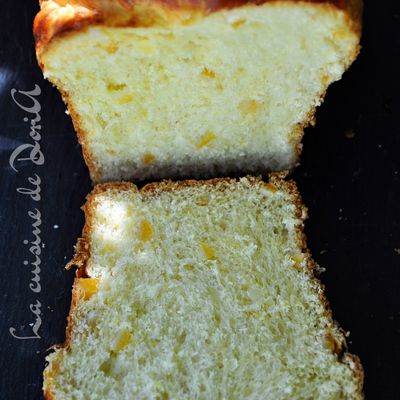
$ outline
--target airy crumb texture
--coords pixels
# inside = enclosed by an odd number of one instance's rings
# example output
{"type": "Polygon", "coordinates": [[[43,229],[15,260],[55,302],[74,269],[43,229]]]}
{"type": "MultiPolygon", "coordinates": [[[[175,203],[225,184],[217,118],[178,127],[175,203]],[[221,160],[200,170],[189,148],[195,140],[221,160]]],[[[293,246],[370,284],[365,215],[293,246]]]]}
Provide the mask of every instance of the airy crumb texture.
{"type": "Polygon", "coordinates": [[[38,48],[39,61],[47,78],[59,88],[68,104],[92,178],[95,182],[125,179],[141,180],[168,177],[205,177],[292,169],[298,161],[304,127],[313,121],[313,115],[329,85],[339,79],[358,54],[360,33],[359,13],[353,13],[329,3],[278,1],[257,6],[249,5],[217,11],[208,15],[194,14],[193,19],[174,23],[162,20],[149,26],[118,27],[92,23],[81,29],[57,35],[47,44],[38,48]]]}
{"type": "Polygon", "coordinates": [[[239,181],[229,180],[154,184],[139,191],[131,184],[113,184],[96,187],[85,208],[87,223],[73,263],[81,265],[75,281],[66,344],[50,355],[44,377],[45,398],[58,400],[185,399],[362,399],[362,368],[357,358],[347,353],[343,334],[333,321],[320,284],[313,276],[315,267],[307,250],[302,229],[306,214],[293,183],[286,183],[274,177],[269,185],[251,177],[239,181]]]}

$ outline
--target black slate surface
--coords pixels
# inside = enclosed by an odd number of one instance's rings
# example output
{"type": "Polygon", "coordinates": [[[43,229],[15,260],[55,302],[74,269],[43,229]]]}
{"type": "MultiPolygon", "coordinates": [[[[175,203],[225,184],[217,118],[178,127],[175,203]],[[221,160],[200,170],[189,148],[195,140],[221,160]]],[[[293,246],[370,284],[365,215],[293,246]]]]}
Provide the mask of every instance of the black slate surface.
{"type": "MultiPolygon", "coordinates": [[[[327,270],[322,276],[336,318],[346,330],[350,330],[349,346],[351,351],[360,356],[366,372],[365,391],[367,399],[400,399],[399,376],[400,354],[400,106],[400,3],[395,0],[370,1],[366,3],[362,54],[342,80],[331,87],[325,102],[317,113],[317,127],[306,132],[301,166],[294,175],[310,213],[307,229],[309,245],[315,258],[327,270]]],[[[79,208],[92,187],[71,124],[59,95],[43,78],[35,60],[31,30],[32,21],[38,7],[35,0],[1,0],[0,49],[0,273],[0,400],[41,399],[42,373],[46,351],[50,345],[64,341],[65,319],[68,311],[73,273],[63,270],[83,225],[83,217],[79,208]],[[30,135],[30,123],[23,120],[28,114],[12,101],[11,90],[31,91],[37,83],[40,88],[41,139],[39,144],[45,160],[43,166],[28,160],[14,163],[19,172],[13,171],[9,164],[10,155],[20,145],[34,143],[30,135]],[[31,213],[36,209],[41,213],[40,238],[40,293],[30,290],[31,283],[34,257],[30,251],[30,242],[34,240],[31,213]],[[32,336],[36,319],[29,306],[38,301],[41,305],[41,324],[38,330],[39,339],[15,339],[9,329],[15,327],[14,336],[32,336]],[[34,188],[27,179],[35,174],[41,178],[41,201],[30,195],[17,192],[18,188],[34,188]]],[[[16,97],[20,103],[25,96],[16,97]]]]}

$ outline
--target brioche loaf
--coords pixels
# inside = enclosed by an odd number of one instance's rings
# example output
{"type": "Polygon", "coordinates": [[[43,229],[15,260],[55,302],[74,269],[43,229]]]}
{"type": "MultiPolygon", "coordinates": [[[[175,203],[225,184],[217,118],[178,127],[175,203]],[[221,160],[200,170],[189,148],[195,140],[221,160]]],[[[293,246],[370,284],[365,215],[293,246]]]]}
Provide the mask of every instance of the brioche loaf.
{"type": "Polygon", "coordinates": [[[314,110],[320,104],[328,85],[339,79],[355,58],[359,50],[361,0],[282,1],[208,0],[204,1],[184,0],[139,0],[135,1],[119,0],[51,0],[41,2],[42,9],[35,21],[35,33],[38,59],[46,77],[61,90],[73,120],[92,178],[95,182],[126,179],[139,180],[168,177],[207,177],[292,169],[298,161],[304,127],[313,121],[314,110]]]}
{"type": "Polygon", "coordinates": [[[145,186],[140,192],[132,183],[97,185],[85,206],[86,224],[72,264],[80,266],[75,280],[66,343],[49,356],[44,378],[45,398],[54,400],[193,399],[362,399],[363,371],[357,357],[346,352],[345,338],[340,328],[334,323],[321,285],[314,276],[316,267],[306,247],[302,226],[307,213],[293,184],[272,176],[269,184],[257,179],[167,182],[145,186]]]}

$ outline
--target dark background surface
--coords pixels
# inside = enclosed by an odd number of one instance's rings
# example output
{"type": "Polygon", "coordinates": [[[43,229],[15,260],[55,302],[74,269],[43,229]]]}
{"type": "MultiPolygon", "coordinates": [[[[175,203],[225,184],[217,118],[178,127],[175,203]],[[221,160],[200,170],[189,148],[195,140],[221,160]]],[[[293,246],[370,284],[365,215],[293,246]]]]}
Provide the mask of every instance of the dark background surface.
{"type": "MultiPolygon", "coordinates": [[[[310,214],[306,229],[310,248],[315,258],[327,271],[322,276],[336,318],[345,330],[350,330],[349,349],[360,357],[366,372],[365,391],[366,399],[400,399],[400,120],[400,1],[366,1],[362,54],[342,80],[331,87],[324,104],[318,111],[316,128],[306,131],[301,165],[294,175],[310,214]]],[[[91,185],[71,123],[58,93],[44,80],[35,60],[31,26],[38,7],[35,0],[1,0],[0,51],[0,265],[0,399],[41,399],[42,372],[47,347],[64,340],[65,320],[69,306],[73,272],[64,271],[65,262],[72,256],[74,245],[83,225],[83,215],[79,210],[91,185]],[[17,165],[21,168],[17,174],[10,168],[8,160],[13,150],[23,143],[29,143],[29,125],[22,120],[27,115],[11,100],[10,89],[32,90],[36,83],[41,87],[42,147],[46,164],[37,167],[28,161],[17,165]],[[24,260],[33,260],[23,240],[32,240],[32,221],[27,214],[37,206],[42,215],[41,238],[45,246],[42,250],[40,275],[42,290],[37,296],[29,288],[32,267],[23,265],[24,260]],[[10,335],[9,328],[14,327],[20,336],[30,336],[33,329],[28,325],[36,320],[28,307],[37,300],[41,301],[42,323],[39,332],[41,340],[17,340],[10,335]],[[35,173],[42,178],[42,200],[37,203],[16,191],[17,187],[26,187],[26,178],[35,173]]]]}

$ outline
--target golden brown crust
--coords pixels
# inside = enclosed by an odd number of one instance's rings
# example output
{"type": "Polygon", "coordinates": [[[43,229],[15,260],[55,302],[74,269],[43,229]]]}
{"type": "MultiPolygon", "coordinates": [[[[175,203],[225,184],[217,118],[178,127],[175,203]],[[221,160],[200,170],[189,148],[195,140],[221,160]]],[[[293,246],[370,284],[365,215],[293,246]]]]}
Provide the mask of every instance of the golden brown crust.
{"type": "Polygon", "coordinates": [[[55,399],[50,391],[50,389],[46,389],[44,392],[44,400],[55,400],[55,399]]]}
{"type": "Polygon", "coordinates": [[[363,387],[365,375],[360,359],[355,355],[350,353],[346,353],[346,357],[348,361],[354,364],[354,370],[356,381],[358,385],[358,389],[359,399],[362,400],[364,399],[363,387]]]}
{"type": "Polygon", "coordinates": [[[56,36],[66,31],[79,30],[88,25],[99,24],[113,26],[138,26],[142,27],[158,25],[168,25],[177,23],[186,24],[198,18],[219,10],[235,8],[248,5],[261,5],[272,2],[302,2],[317,3],[336,9],[344,10],[348,17],[348,25],[359,35],[361,31],[361,21],[363,5],[362,0],[42,0],[41,9],[34,21],[34,33],[38,57],[45,46],[56,36]]]}
{"type": "MultiPolygon", "coordinates": [[[[81,146],[84,159],[89,171],[92,182],[98,182],[101,178],[97,168],[94,162],[94,157],[90,148],[86,143],[87,135],[83,128],[80,116],[75,110],[75,109],[68,93],[64,89],[63,91],[62,85],[56,85],[61,93],[62,98],[68,109],[68,113],[70,114],[73,124],[75,130],[78,138],[78,141],[81,146]]],[[[43,68],[42,64],[41,66],[42,70],[43,68]]]]}
{"type": "Polygon", "coordinates": [[[357,391],[355,400],[360,400],[364,399],[363,391],[364,371],[361,363],[358,357],[352,354],[347,352],[346,333],[333,318],[332,311],[328,300],[325,295],[325,287],[316,276],[320,271],[320,267],[313,259],[307,244],[307,238],[304,229],[303,223],[307,218],[308,210],[304,205],[296,184],[293,180],[290,181],[282,180],[283,176],[279,174],[270,174],[270,180],[274,185],[290,194],[292,201],[296,206],[296,217],[302,222],[297,227],[297,240],[299,245],[306,257],[307,267],[311,277],[314,288],[324,306],[326,315],[330,323],[327,327],[327,341],[334,353],[336,353],[338,360],[348,365],[352,370],[354,374],[354,378],[357,385],[357,391]],[[354,363],[354,368],[349,364],[354,363]]]}
{"type": "MultiPolygon", "coordinates": [[[[300,158],[302,151],[302,142],[304,134],[304,129],[310,126],[314,126],[316,122],[315,121],[315,115],[318,107],[314,104],[307,114],[307,115],[303,123],[298,125],[289,135],[289,140],[294,144],[294,148],[296,160],[300,160],[300,158]]],[[[357,19],[352,19],[352,21],[359,21],[359,24],[355,28],[358,32],[359,35],[361,35],[361,25],[362,3],[357,1],[352,2],[355,3],[360,3],[360,7],[353,7],[359,18],[357,19]]],[[[361,48],[358,44],[354,49],[348,60],[348,65],[346,65],[346,69],[356,60],[360,52],[361,48]]],[[[323,90],[318,97],[321,103],[323,102],[327,91],[329,86],[326,82],[322,82],[324,86],[323,90]]]]}
{"type": "MultiPolygon", "coordinates": [[[[217,178],[210,180],[189,180],[176,182],[168,180],[157,183],[152,183],[145,186],[140,190],[134,184],[127,182],[114,182],[97,185],[89,195],[83,209],[85,213],[86,221],[82,236],[75,249],[75,255],[67,267],[78,266],[72,293],[72,298],[66,333],[66,340],[63,347],[68,351],[74,324],[75,309],[81,299],[77,285],[78,278],[88,277],[87,264],[91,257],[90,240],[93,228],[93,221],[97,198],[103,193],[112,192],[131,191],[147,195],[154,196],[162,192],[171,192],[191,187],[209,187],[221,189],[228,188],[230,184],[239,180],[231,178],[217,178]]],[[[288,172],[269,174],[269,183],[264,182],[261,178],[248,176],[247,178],[251,184],[259,183],[270,190],[274,188],[287,192],[296,208],[295,216],[300,222],[296,228],[298,244],[306,258],[307,272],[310,276],[315,291],[318,295],[325,309],[326,316],[329,322],[326,328],[328,345],[337,356],[339,361],[348,365],[353,372],[357,388],[355,400],[360,400],[364,399],[363,392],[364,373],[360,360],[354,355],[347,352],[345,333],[333,319],[329,303],[324,294],[324,287],[315,275],[319,272],[319,266],[315,263],[307,246],[307,242],[303,224],[307,217],[307,210],[303,203],[295,182],[285,180],[288,172]]],[[[45,369],[45,390],[44,395],[46,400],[52,400],[50,378],[55,375],[57,371],[45,369]]]]}
{"type": "Polygon", "coordinates": [[[101,22],[101,17],[99,13],[96,9],[82,5],[78,2],[72,1],[68,3],[55,0],[41,1],[41,9],[34,21],[34,34],[37,45],[37,49],[43,45],[49,43],[53,37],[63,32],[71,30],[77,30],[84,26],[101,22]]]}

